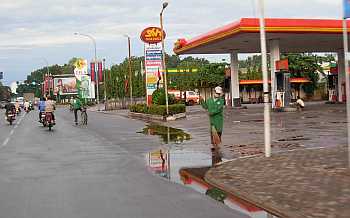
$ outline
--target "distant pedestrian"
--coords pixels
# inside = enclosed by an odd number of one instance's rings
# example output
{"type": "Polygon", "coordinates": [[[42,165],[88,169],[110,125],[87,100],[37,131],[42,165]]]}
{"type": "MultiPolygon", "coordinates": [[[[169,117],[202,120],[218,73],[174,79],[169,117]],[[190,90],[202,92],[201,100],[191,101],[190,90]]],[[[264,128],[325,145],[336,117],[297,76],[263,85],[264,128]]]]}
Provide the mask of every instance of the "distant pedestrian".
{"type": "Polygon", "coordinates": [[[224,109],[225,101],[223,97],[223,92],[222,88],[219,86],[215,88],[215,93],[214,98],[210,98],[205,101],[201,100],[201,104],[203,108],[207,110],[209,115],[210,123],[211,142],[213,146],[212,149],[212,162],[213,166],[218,163],[222,161],[222,159],[220,153],[220,148],[219,146],[221,142],[221,137],[223,130],[223,113],[224,109]]]}
{"type": "Polygon", "coordinates": [[[304,101],[299,97],[301,96],[298,96],[297,99],[296,104],[296,108],[297,106],[298,111],[302,111],[304,109],[305,105],[304,101]]]}

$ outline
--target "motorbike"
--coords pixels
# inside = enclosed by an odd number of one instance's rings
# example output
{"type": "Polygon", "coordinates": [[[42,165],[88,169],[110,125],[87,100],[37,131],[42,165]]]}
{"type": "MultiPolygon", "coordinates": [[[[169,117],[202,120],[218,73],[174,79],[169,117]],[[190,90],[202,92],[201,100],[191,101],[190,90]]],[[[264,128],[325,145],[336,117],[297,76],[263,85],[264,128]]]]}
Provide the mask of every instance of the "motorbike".
{"type": "Polygon", "coordinates": [[[15,115],[16,117],[15,113],[11,112],[8,112],[7,116],[6,117],[6,118],[10,125],[12,125],[14,120],[15,120],[15,115]]]}
{"type": "Polygon", "coordinates": [[[18,116],[21,112],[21,109],[20,108],[16,108],[16,113],[18,116]]]}
{"type": "Polygon", "coordinates": [[[45,115],[44,126],[48,126],[50,132],[52,129],[52,128],[55,124],[54,120],[53,119],[53,114],[50,112],[46,112],[45,115]]]}
{"type": "Polygon", "coordinates": [[[46,127],[46,124],[45,119],[46,115],[45,112],[40,112],[40,121],[39,122],[43,124],[44,127],[46,127]]]}
{"type": "Polygon", "coordinates": [[[25,108],[25,112],[28,113],[30,112],[30,108],[28,107],[29,108],[25,108]]]}

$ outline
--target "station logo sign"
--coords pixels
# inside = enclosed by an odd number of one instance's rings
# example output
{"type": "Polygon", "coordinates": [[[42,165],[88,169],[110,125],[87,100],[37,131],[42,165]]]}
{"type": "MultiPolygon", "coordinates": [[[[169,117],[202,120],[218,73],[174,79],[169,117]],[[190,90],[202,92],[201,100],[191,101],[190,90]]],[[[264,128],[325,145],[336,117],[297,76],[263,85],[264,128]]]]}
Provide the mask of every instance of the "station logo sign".
{"type": "MultiPolygon", "coordinates": [[[[162,33],[161,28],[157,27],[149,27],[145,29],[142,32],[140,37],[143,42],[150,44],[156,44],[162,41],[162,33]]],[[[164,38],[166,37],[166,34],[163,30],[164,38]]]]}

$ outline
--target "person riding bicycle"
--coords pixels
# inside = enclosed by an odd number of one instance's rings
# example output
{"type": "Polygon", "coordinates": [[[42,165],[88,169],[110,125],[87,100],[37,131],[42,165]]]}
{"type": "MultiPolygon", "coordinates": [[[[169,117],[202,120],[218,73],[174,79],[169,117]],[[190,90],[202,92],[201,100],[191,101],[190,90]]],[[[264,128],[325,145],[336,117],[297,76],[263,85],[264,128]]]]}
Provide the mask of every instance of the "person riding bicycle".
{"type": "Polygon", "coordinates": [[[83,104],[79,96],[77,96],[73,104],[74,114],[75,120],[75,124],[78,125],[78,117],[77,113],[79,111],[77,110],[82,111],[83,104]]]}

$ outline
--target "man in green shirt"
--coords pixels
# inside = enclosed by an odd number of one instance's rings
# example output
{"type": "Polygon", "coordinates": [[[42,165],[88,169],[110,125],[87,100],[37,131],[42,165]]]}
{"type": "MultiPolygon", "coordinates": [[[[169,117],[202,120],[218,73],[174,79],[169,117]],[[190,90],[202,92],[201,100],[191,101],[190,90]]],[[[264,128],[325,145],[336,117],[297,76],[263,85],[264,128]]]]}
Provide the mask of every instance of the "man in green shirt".
{"type": "Polygon", "coordinates": [[[221,143],[221,137],[223,129],[223,116],[224,106],[225,102],[223,96],[223,92],[222,88],[218,86],[218,87],[215,88],[215,93],[214,98],[210,98],[205,101],[202,100],[201,103],[202,107],[207,110],[209,115],[210,123],[211,141],[213,145],[212,151],[213,155],[213,165],[214,165],[219,162],[221,162],[221,157],[219,151],[218,143],[214,141],[215,134],[217,133],[221,143]]]}
{"type": "Polygon", "coordinates": [[[79,96],[77,96],[73,103],[74,114],[75,118],[75,123],[77,126],[78,122],[77,112],[78,110],[82,111],[82,103],[79,96]]]}

